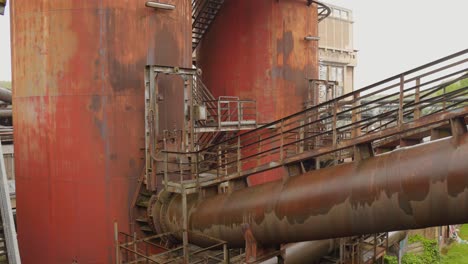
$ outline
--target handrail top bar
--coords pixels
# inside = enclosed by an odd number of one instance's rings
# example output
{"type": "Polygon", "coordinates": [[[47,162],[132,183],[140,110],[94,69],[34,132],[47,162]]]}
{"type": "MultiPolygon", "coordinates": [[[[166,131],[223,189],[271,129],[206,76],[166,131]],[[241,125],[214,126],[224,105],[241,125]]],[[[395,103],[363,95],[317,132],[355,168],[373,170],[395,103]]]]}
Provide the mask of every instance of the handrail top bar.
{"type": "Polygon", "coordinates": [[[325,106],[334,104],[341,100],[370,89],[386,83],[400,78],[405,75],[411,74],[449,60],[468,53],[468,48],[439,59],[433,61],[413,69],[393,76],[373,84],[366,86],[362,88],[335,98],[331,100],[321,103],[298,112],[269,123],[262,125],[255,129],[246,132],[213,145],[200,150],[200,152],[218,145],[222,145],[222,144],[231,140],[237,137],[242,137],[256,132],[282,122],[287,119],[295,117],[310,111],[314,109],[319,109],[325,106]]]}

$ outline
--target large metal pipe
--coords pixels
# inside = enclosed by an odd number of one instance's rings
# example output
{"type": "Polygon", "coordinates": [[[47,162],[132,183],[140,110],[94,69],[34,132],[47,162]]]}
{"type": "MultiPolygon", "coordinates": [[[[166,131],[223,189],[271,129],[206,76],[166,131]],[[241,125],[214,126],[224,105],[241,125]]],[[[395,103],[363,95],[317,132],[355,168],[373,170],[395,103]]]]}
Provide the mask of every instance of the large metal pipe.
{"type": "MultiPolygon", "coordinates": [[[[324,240],[302,242],[291,244],[286,246],[284,256],[285,264],[293,264],[312,263],[329,254],[340,245],[336,240],[332,239],[324,240]]],[[[388,235],[388,244],[391,245],[398,243],[406,237],[407,231],[397,231],[395,232],[390,232],[388,235]]],[[[274,264],[278,263],[276,257],[275,257],[261,263],[263,264],[274,264]]]]}
{"type": "Polygon", "coordinates": [[[12,102],[12,94],[11,90],[1,87],[0,88],[0,101],[2,101],[11,104],[12,102]]]}
{"type": "MultiPolygon", "coordinates": [[[[258,243],[268,245],[334,238],[389,231],[412,229],[468,222],[468,163],[465,159],[468,155],[468,134],[459,137],[440,140],[413,147],[402,148],[393,152],[359,161],[311,172],[282,181],[278,181],[240,190],[227,194],[201,199],[196,195],[188,197],[189,229],[227,241],[231,247],[244,247],[244,231],[249,229],[258,243]]],[[[181,195],[174,195],[163,208],[168,208],[162,212],[165,227],[171,231],[181,230],[181,195]]],[[[193,238],[194,242],[203,244],[202,239],[193,238]]]]}
{"type": "Polygon", "coordinates": [[[12,110],[10,109],[0,109],[0,118],[11,118],[12,116],[12,110]]]}
{"type": "MultiPolygon", "coordinates": [[[[285,264],[293,264],[312,263],[320,258],[329,254],[336,248],[340,245],[333,239],[328,240],[323,240],[303,242],[287,245],[285,251],[284,256],[285,264]]],[[[261,263],[263,264],[278,264],[277,257],[275,257],[261,263]]]]}

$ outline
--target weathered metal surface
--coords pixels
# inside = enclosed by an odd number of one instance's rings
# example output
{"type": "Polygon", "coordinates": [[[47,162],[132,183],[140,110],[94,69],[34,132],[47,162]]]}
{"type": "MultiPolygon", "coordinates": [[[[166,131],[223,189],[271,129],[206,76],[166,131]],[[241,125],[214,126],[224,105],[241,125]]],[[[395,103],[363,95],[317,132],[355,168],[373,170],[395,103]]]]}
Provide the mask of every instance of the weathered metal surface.
{"type": "MultiPolygon", "coordinates": [[[[30,1],[19,0],[11,2],[14,99],[16,173],[19,241],[23,263],[113,263],[114,254],[112,224],[116,220],[123,231],[129,232],[129,215],[131,200],[136,184],[136,180],[142,170],[144,153],[144,67],[148,64],[158,64],[191,67],[191,9],[189,1],[177,0],[167,0],[167,4],[174,4],[177,8],[172,11],[147,8],[144,0],[133,1],[107,0],[92,1],[48,0],[30,1]]],[[[168,91],[175,87],[169,80],[165,80],[168,91]]]]}
{"type": "MultiPolygon", "coordinates": [[[[285,264],[294,264],[313,263],[318,260],[322,257],[330,254],[333,250],[339,246],[339,243],[332,239],[328,240],[323,240],[303,242],[287,245],[284,250],[284,258],[285,264]]],[[[278,264],[277,257],[265,261],[261,264],[278,264]]]]}
{"type": "MultiPolygon", "coordinates": [[[[284,251],[284,258],[285,264],[293,264],[314,263],[322,257],[332,253],[335,249],[339,247],[339,242],[332,239],[324,240],[301,242],[293,244],[286,245],[284,251]]],[[[406,231],[397,231],[395,232],[390,232],[388,235],[388,245],[391,246],[402,241],[406,237],[407,233],[406,231]]],[[[261,263],[263,264],[277,264],[277,258],[273,258],[269,260],[261,263]]]]}
{"type": "MultiPolygon", "coordinates": [[[[303,38],[307,36],[317,36],[318,30],[317,5],[308,6],[307,1],[287,0],[282,1],[260,0],[253,1],[245,0],[226,0],[216,19],[200,45],[197,61],[199,66],[203,69],[203,79],[205,83],[215,96],[237,96],[243,99],[249,98],[257,101],[258,123],[268,123],[303,109],[308,97],[308,85],[307,78],[318,78],[318,46],[316,41],[308,41],[303,38]]],[[[282,175],[277,171],[263,173],[250,177],[250,183],[253,185],[278,179],[282,175]]]]}
{"type": "MultiPolygon", "coordinates": [[[[189,229],[227,241],[231,247],[242,247],[244,243],[244,231],[249,229],[259,244],[268,245],[341,237],[397,230],[404,230],[468,222],[468,164],[466,160],[468,153],[468,133],[456,137],[443,139],[415,147],[402,148],[390,153],[354,162],[314,171],[282,181],[278,181],[200,200],[196,195],[188,198],[189,229]]],[[[174,195],[167,206],[165,226],[170,230],[180,230],[181,208],[180,195],[174,195]]],[[[203,245],[203,239],[198,242],[203,245]]]]}

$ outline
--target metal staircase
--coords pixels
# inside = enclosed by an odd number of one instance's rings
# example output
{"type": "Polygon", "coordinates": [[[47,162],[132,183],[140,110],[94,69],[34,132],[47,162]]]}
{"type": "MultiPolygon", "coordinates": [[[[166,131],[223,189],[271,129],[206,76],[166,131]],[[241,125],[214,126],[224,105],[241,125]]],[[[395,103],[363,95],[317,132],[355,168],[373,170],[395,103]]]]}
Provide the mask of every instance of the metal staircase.
{"type": "MultiPolygon", "coordinates": [[[[217,15],[224,3],[224,0],[192,0],[192,49],[195,50],[196,49],[213,22],[216,19],[217,15]]],[[[319,22],[323,20],[328,17],[331,13],[331,9],[326,5],[318,1],[311,0],[307,0],[307,5],[310,6],[313,4],[317,4],[318,18],[319,22]]]]}
{"type": "Polygon", "coordinates": [[[192,49],[195,50],[205,34],[209,29],[212,23],[215,19],[225,0],[192,0],[192,20],[193,18],[192,27],[192,49]]]}
{"type": "Polygon", "coordinates": [[[318,1],[311,0],[307,0],[307,5],[310,6],[313,4],[315,4],[317,5],[318,15],[318,22],[320,22],[326,18],[331,15],[331,8],[326,5],[325,4],[318,1]]]}

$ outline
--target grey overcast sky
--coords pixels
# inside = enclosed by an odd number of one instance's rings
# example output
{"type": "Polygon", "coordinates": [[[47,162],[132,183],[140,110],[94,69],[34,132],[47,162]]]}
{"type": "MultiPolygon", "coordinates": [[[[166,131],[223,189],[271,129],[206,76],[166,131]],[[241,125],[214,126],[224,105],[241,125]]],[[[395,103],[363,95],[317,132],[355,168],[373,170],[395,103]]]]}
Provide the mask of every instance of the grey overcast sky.
{"type": "MultiPolygon", "coordinates": [[[[468,48],[468,36],[467,32],[468,20],[468,0],[446,0],[442,1],[428,0],[329,0],[325,2],[354,10],[354,36],[355,48],[359,50],[358,57],[358,67],[356,71],[356,87],[361,87],[449,54],[468,48]]],[[[10,42],[9,31],[10,27],[9,14],[8,8],[5,16],[0,16],[0,80],[11,80],[10,51],[10,42]]]]}

